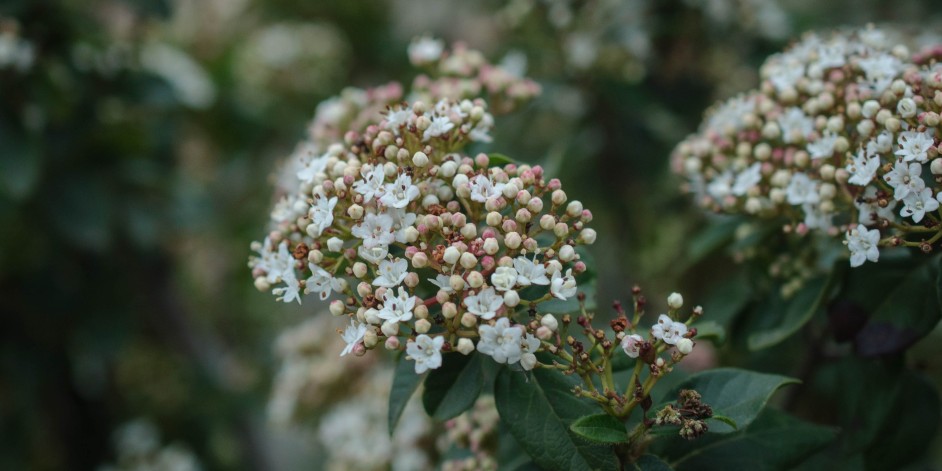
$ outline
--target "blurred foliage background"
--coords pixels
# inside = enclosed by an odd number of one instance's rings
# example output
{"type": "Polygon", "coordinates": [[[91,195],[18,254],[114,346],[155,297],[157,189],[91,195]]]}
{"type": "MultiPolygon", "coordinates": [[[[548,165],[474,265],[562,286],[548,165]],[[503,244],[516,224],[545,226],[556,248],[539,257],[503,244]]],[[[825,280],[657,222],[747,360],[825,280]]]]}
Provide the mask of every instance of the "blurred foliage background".
{"type": "MultiPolygon", "coordinates": [[[[627,299],[633,283],[642,283],[658,309],[662,294],[681,288],[691,301],[706,295],[717,272],[730,271],[728,258],[688,264],[686,246],[705,220],[690,204],[667,167],[671,147],[696,128],[709,104],[756,85],[758,64],[804,30],[872,22],[931,24],[932,1],[583,0],[303,2],[295,0],[6,0],[0,4],[0,469],[89,469],[122,460],[111,439],[120,425],[143,416],[157,426],[164,441],[184,444],[204,469],[309,469],[322,461],[306,437],[267,424],[266,406],[277,366],[272,344],[279,331],[322,310],[312,299],[302,307],[276,304],[269,294],[255,292],[246,265],[250,241],[261,238],[271,201],[271,177],[278,161],[290,153],[319,102],[351,85],[368,86],[411,78],[404,50],[411,39],[424,33],[468,44],[539,81],[546,91],[531,107],[498,122],[493,149],[523,161],[542,164],[595,213],[600,300],[627,299]]],[[[940,364],[932,349],[915,350],[916,361],[939,382],[940,364]]]]}

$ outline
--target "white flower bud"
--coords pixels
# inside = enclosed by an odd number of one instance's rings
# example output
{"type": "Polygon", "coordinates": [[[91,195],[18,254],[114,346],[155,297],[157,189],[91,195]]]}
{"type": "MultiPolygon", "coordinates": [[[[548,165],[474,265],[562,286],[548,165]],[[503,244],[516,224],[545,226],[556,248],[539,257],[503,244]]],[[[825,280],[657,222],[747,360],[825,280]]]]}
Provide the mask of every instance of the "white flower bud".
{"type": "Polygon", "coordinates": [[[938,175],[942,174],[942,157],[931,160],[930,168],[931,174],[938,175]]]}
{"type": "Polygon", "coordinates": [[[863,117],[869,119],[873,118],[881,108],[879,103],[875,100],[869,100],[864,103],[861,112],[863,117]]]}
{"type": "Polygon", "coordinates": [[[413,313],[416,319],[424,319],[428,318],[429,312],[428,308],[424,303],[419,303],[414,309],[413,313]]]}
{"type": "Polygon", "coordinates": [[[449,284],[451,288],[455,291],[462,291],[465,286],[465,282],[460,275],[452,275],[449,279],[449,284]]]}
{"type": "Polygon", "coordinates": [[[454,303],[450,302],[445,302],[442,306],[442,314],[445,319],[453,319],[457,314],[457,307],[454,303]]]}
{"type": "Polygon", "coordinates": [[[428,164],[429,160],[428,156],[423,152],[419,151],[414,154],[412,159],[412,163],[417,167],[422,168],[428,164]]]}
{"type": "Polygon", "coordinates": [[[496,254],[499,250],[499,244],[496,238],[489,238],[484,241],[483,245],[483,249],[486,254],[492,255],[496,254]]]}
{"type": "Polygon", "coordinates": [[[363,341],[363,345],[368,348],[373,348],[378,342],[378,337],[375,331],[371,328],[368,328],[364,335],[363,341]]]}
{"type": "Polygon", "coordinates": [[[555,225],[554,230],[554,234],[559,238],[563,238],[567,236],[569,232],[568,224],[561,222],[555,225]]]}
{"type": "Polygon", "coordinates": [[[456,349],[459,352],[464,355],[468,355],[474,351],[475,347],[473,343],[470,339],[466,338],[459,338],[456,349]]]}
{"type": "Polygon", "coordinates": [[[473,224],[467,224],[462,226],[460,230],[461,235],[466,239],[471,239],[477,236],[477,227],[473,224]]]}
{"type": "Polygon", "coordinates": [[[428,265],[428,256],[423,252],[418,252],[413,255],[412,260],[412,264],[414,268],[422,268],[428,265]]]}
{"type": "Polygon", "coordinates": [[[449,265],[453,265],[457,263],[461,255],[460,251],[454,246],[449,246],[444,252],[443,256],[443,260],[449,265]]]}
{"type": "Polygon", "coordinates": [[[459,261],[462,267],[466,269],[472,269],[477,265],[478,261],[474,255],[469,252],[464,252],[461,256],[459,261]]]}
{"type": "Polygon", "coordinates": [[[530,200],[527,204],[527,208],[533,213],[538,213],[542,211],[544,204],[542,199],[534,197],[530,199],[530,200]]]}
{"type": "Polygon", "coordinates": [[[355,204],[347,208],[347,213],[352,219],[357,220],[361,219],[363,217],[364,211],[363,207],[359,205],[355,204]]]}
{"type": "Polygon", "coordinates": [[[567,209],[567,214],[571,217],[576,217],[580,216],[584,208],[582,204],[578,200],[574,200],[568,204],[567,209]]]}
{"type": "Polygon", "coordinates": [[[482,274],[477,271],[473,271],[468,274],[467,278],[467,282],[470,287],[474,289],[480,288],[484,283],[484,278],[482,274]]]}
{"type": "Polygon", "coordinates": [[[543,230],[552,230],[555,226],[556,222],[557,222],[554,216],[547,214],[541,217],[539,222],[540,226],[543,230]]]}
{"type": "Polygon", "coordinates": [[[364,316],[364,320],[368,323],[374,325],[378,325],[382,323],[383,319],[378,316],[379,311],[374,308],[370,308],[365,311],[364,316]]]}
{"type": "Polygon", "coordinates": [[[585,228],[587,229],[582,230],[580,234],[581,241],[588,245],[593,244],[596,240],[597,235],[595,230],[590,228],[585,228]]]}
{"type": "Polygon", "coordinates": [[[469,312],[465,312],[462,316],[460,321],[461,325],[467,328],[473,327],[477,325],[477,316],[469,312]]]}
{"type": "Polygon", "coordinates": [[[330,313],[335,316],[339,316],[345,314],[345,308],[343,302],[339,300],[335,300],[330,303],[329,308],[330,313]]]}
{"type": "Polygon", "coordinates": [[[492,227],[496,227],[500,225],[502,221],[502,217],[500,213],[495,211],[487,213],[486,220],[487,225],[492,227]]]}
{"type": "Polygon", "coordinates": [[[680,353],[684,355],[687,355],[691,353],[693,348],[694,344],[692,340],[688,338],[682,338],[677,341],[675,346],[680,353]]]}
{"type": "Polygon", "coordinates": [[[547,275],[551,275],[556,272],[561,272],[562,268],[562,264],[557,260],[550,260],[546,265],[546,271],[547,275]]]}
{"type": "Polygon", "coordinates": [[[440,168],[440,172],[439,173],[441,177],[446,178],[450,178],[454,176],[457,169],[457,164],[452,161],[447,161],[442,164],[440,168]]]}
{"type": "Polygon", "coordinates": [[[545,326],[539,326],[536,331],[536,337],[542,340],[550,340],[553,335],[553,331],[545,326]]]}
{"type": "Polygon", "coordinates": [[[254,284],[257,289],[262,292],[268,292],[271,287],[270,283],[268,283],[265,277],[261,276],[254,280],[254,284]]]}
{"type": "Polygon", "coordinates": [[[327,242],[327,249],[333,252],[338,252],[342,250],[343,246],[343,240],[336,237],[331,237],[327,242]]]}
{"type": "Polygon", "coordinates": [[[431,327],[431,323],[426,319],[420,319],[415,322],[415,332],[419,334],[424,334],[429,331],[431,327]]]}
{"type": "Polygon", "coordinates": [[[363,278],[367,274],[368,268],[364,263],[360,262],[356,262],[353,266],[353,273],[356,278],[363,278]]]}
{"type": "Polygon", "coordinates": [[[556,190],[552,193],[551,200],[557,206],[561,205],[566,202],[567,196],[564,191],[560,189],[561,190],[556,190]]]}
{"type": "Polygon", "coordinates": [[[672,292],[667,298],[667,302],[670,308],[675,309],[680,309],[683,305],[684,300],[681,294],[676,292],[672,292]]]}
{"type": "Polygon", "coordinates": [[[546,327],[555,332],[558,328],[558,322],[553,314],[547,314],[542,317],[540,321],[541,325],[546,327]]]}
{"type": "Polygon", "coordinates": [[[400,342],[398,337],[388,337],[385,342],[384,345],[386,349],[391,351],[398,350],[400,346],[400,342]]]}
{"type": "Polygon", "coordinates": [[[504,236],[504,243],[508,248],[513,249],[517,249],[522,242],[521,238],[519,234],[515,232],[510,232],[504,236]]]}
{"type": "Polygon", "coordinates": [[[519,295],[515,290],[510,290],[505,292],[503,296],[504,304],[509,307],[514,307],[518,305],[520,301],[519,295]]]}
{"type": "Polygon", "coordinates": [[[513,183],[507,183],[504,187],[502,191],[503,196],[508,199],[515,198],[519,191],[520,191],[517,185],[513,183]]]}
{"type": "Polygon", "coordinates": [[[452,181],[452,185],[456,190],[460,188],[469,184],[469,180],[467,176],[463,174],[457,174],[452,181]]]}
{"type": "Polygon", "coordinates": [[[399,330],[399,326],[398,322],[388,321],[384,321],[381,327],[381,331],[387,336],[391,337],[397,335],[399,330]]]}
{"type": "Polygon", "coordinates": [[[572,246],[566,244],[561,247],[558,255],[559,259],[565,262],[572,261],[575,257],[575,252],[572,246]]]}

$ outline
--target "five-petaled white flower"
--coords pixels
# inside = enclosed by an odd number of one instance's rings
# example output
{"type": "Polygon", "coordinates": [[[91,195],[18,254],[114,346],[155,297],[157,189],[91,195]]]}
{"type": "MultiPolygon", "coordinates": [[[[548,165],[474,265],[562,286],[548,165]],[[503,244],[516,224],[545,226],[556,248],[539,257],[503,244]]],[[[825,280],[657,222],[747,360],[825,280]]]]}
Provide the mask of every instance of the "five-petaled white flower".
{"type": "Polygon", "coordinates": [[[928,132],[906,131],[901,133],[898,138],[899,148],[894,154],[901,157],[903,162],[909,162],[914,160],[918,162],[925,162],[928,157],[928,152],[935,142],[928,132]]]}
{"type": "Polygon", "coordinates": [[[320,173],[324,172],[327,164],[328,157],[326,154],[315,158],[313,155],[316,149],[313,144],[307,144],[304,148],[298,151],[302,156],[303,167],[295,174],[299,180],[305,183],[310,183],[314,182],[316,176],[320,173]]]}
{"type": "Polygon", "coordinates": [[[503,305],[503,297],[497,294],[493,287],[486,287],[477,294],[468,296],[464,299],[464,303],[467,307],[467,311],[486,320],[492,319],[503,305]]]}
{"type": "Polygon", "coordinates": [[[412,184],[412,178],[408,174],[402,173],[397,177],[396,181],[385,185],[385,194],[380,198],[380,202],[387,207],[396,208],[404,208],[420,194],[419,188],[412,184]]]}
{"type": "Polygon", "coordinates": [[[740,196],[744,195],[752,188],[759,184],[761,180],[761,162],[755,162],[755,163],[738,174],[733,185],[731,190],[734,195],[740,196]]]}
{"type": "Polygon", "coordinates": [[[837,135],[831,132],[826,132],[824,135],[815,141],[807,145],[807,150],[811,158],[814,159],[828,158],[832,156],[838,139],[837,135]]]}
{"type": "Polygon", "coordinates": [[[675,345],[679,339],[683,338],[687,331],[687,326],[682,322],[673,321],[670,317],[665,314],[661,314],[656,324],[652,326],[651,331],[652,335],[657,339],[663,340],[666,344],[675,345]]]}
{"type": "Polygon", "coordinates": [[[351,319],[350,321],[350,325],[346,327],[342,335],[342,339],[347,343],[339,356],[344,356],[347,354],[352,352],[356,345],[363,340],[368,327],[364,324],[358,324],[355,320],[351,319]]]}
{"type": "Polygon", "coordinates": [[[877,262],[879,257],[878,245],[880,238],[880,233],[878,229],[868,229],[859,226],[847,232],[846,237],[846,241],[848,248],[851,252],[850,263],[851,267],[856,267],[860,266],[868,260],[872,262],[877,262]]]}
{"type": "Polygon", "coordinates": [[[510,326],[508,318],[501,318],[496,321],[494,326],[483,324],[478,328],[480,339],[477,345],[477,350],[484,354],[491,356],[497,363],[514,363],[519,362],[522,354],[521,347],[521,342],[523,331],[521,327],[517,326],[510,326]]]}
{"type": "Polygon", "coordinates": [[[381,287],[392,288],[400,285],[408,274],[408,262],[404,259],[397,259],[394,261],[388,260],[381,260],[377,271],[378,276],[373,280],[372,285],[381,287]]]}
{"type": "Polygon", "coordinates": [[[496,198],[500,196],[505,184],[503,183],[494,183],[487,176],[481,175],[477,175],[469,181],[470,197],[473,201],[484,202],[491,198],[496,198]]]}
{"type": "Polygon", "coordinates": [[[644,342],[644,338],[637,334],[631,334],[624,337],[621,342],[621,346],[625,353],[631,358],[637,358],[640,354],[640,348],[644,342]]]}
{"type": "MultiPolygon", "coordinates": [[[[311,207],[309,213],[311,220],[311,225],[316,228],[316,232],[312,236],[317,237],[321,235],[325,229],[331,226],[333,222],[333,211],[339,199],[335,196],[330,198],[322,197],[317,197],[311,207]]],[[[309,234],[312,232],[308,229],[309,234]]]]}
{"type": "Polygon", "coordinates": [[[809,117],[798,107],[790,107],[778,119],[778,124],[781,129],[782,140],[786,143],[800,142],[807,138],[814,129],[814,123],[813,119],[809,117]]]}
{"type": "Polygon", "coordinates": [[[559,299],[564,300],[577,294],[577,285],[575,279],[572,275],[572,269],[567,269],[566,274],[561,276],[561,271],[555,271],[552,276],[550,291],[553,296],[559,299]]]}
{"type": "Polygon", "coordinates": [[[531,370],[536,366],[537,360],[535,355],[541,344],[540,340],[532,334],[528,333],[521,340],[520,347],[521,351],[520,364],[524,370],[531,370]]]}
{"type": "Polygon", "coordinates": [[[865,186],[873,180],[880,165],[880,160],[879,156],[865,149],[860,149],[854,157],[851,162],[847,164],[846,169],[851,175],[848,179],[848,183],[861,186],[865,186]]]}
{"type": "Polygon", "coordinates": [[[442,362],[441,350],[444,343],[444,337],[438,336],[433,338],[421,333],[414,341],[410,339],[407,343],[406,352],[409,358],[415,360],[415,370],[416,374],[421,374],[430,369],[436,369],[440,367],[442,362]]]}
{"type": "Polygon", "coordinates": [[[363,220],[352,228],[351,232],[354,236],[364,240],[363,246],[367,248],[371,248],[379,246],[387,246],[395,241],[395,234],[393,230],[394,219],[388,214],[381,214],[367,213],[363,220]]]}
{"type": "Polygon", "coordinates": [[[378,198],[382,196],[384,188],[384,184],[385,176],[383,167],[379,165],[372,167],[368,165],[362,165],[360,172],[363,179],[356,181],[353,185],[353,190],[362,195],[364,203],[369,203],[374,196],[378,198]]]}
{"type": "Polygon", "coordinates": [[[907,197],[910,193],[920,191],[926,186],[921,176],[922,170],[922,165],[914,162],[908,164],[901,162],[897,162],[891,171],[886,173],[883,178],[890,186],[894,188],[894,198],[898,201],[902,200],[907,197]]]}
{"type": "Polygon", "coordinates": [[[866,188],[862,197],[855,200],[854,203],[858,211],[858,223],[869,226],[876,224],[881,219],[892,219],[894,216],[894,212],[897,202],[893,200],[889,200],[886,207],[881,207],[877,199],[878,190],[872,186],[866,188]]]}
{"type": "Polygon", "coordinates": [[[531,284],[540,285],[546,285],[550,284],[550,280],[546,275],[546,268],[544,264],[538,263],[523,256],[517,256],[513,261],[514,268],[517,272],[517,278],[516,283],[521,286],[530,286],[531,284]]]}
{"type": "Polygon", "coordinates": [[[904,217],[912,217],[914,222],[919,223],[924,217],[927,212],[934,211],[939,208],[939,201],[933,197],[931,188],[923,188],[922,190],[910,192],[903,200],[904,205],[899,214],[904,217]]]}
{"type": "Polygon", "coordinates": [[[408,293],[401,285],[398,289],[398,296],[393,294],[394,289],[388,289],[383,296],[383,307],[379,312],[378,316],[385,320],[393,322],[404,322],[410,320],[413,316],[413,311],[416,304],[416,298],[408,293]]]}
{"type": "MultiPolygon", "coordinates": [[[[429,279],[427,280],[436,286],[441,290],[447,293],[451,293],[455,290],[451,287],[450,282],[451,278],[449,276],[438,274],[435,279],[429,279]]],[[[467,282],[463,279],[461,279],[463,285],[463,289],[468,287],[467,282]]]]}
{"type": "Polygon", "coordinates": [[[795,173],[792,177],[786,189],[786,199],[790,205],[801,205],[807,203],[817,203],[821,200],[818,191],[819,183],[810,179],[805,173],[795,173]]]}
{"type": "Polygon", "coordinates": [[[446,116],[436,116],[431,119],[431,123],[428,128],[426,128],[423,134],[423,142],[427,141],[431,138],[440,136],[448,132],[454,128],[454,123],[446,116]]]}
{"type": "Polygon", "coordinates": [[[491,276],[491,284],[499,291],[507,291],[513,289],[517,282],[518,274],[514,268],[508,267],[498,267],[491,276]]]}

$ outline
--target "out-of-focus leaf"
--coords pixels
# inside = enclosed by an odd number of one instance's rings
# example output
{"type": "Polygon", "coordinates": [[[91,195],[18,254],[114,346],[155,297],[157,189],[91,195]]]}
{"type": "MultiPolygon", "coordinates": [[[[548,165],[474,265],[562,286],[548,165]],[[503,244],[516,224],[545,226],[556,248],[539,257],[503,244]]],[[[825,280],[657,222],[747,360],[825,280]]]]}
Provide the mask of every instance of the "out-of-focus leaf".
{"type": "Polygon", "coordinates": [[[409,400],[412,396],[424,377],[423,375],[416,374],[414,370],[414,363],[406,360],[400,356],[397,362],[392,385],[389,396],[388,419],[388,432],[392,434],[409,400]]]}
{"type": "Polygon", "coordinates": [[[751,299],[753,294],[750,281],[745,271],[741,270],[728,278],[712,286],[706,298],[702,303],[705,321],[713,321],[723,326],[728,326],[733,319],[745,308],[751,299]]]}
{"type": "Polygon", "coordinates": [[[430,372],[424,383],[423,404],[427,413],[438,420],[446,420],[457,416],[472,407],[479,395],[486,381],[482,367],[482,355],[477,353],[467,356],[456,353],[443,355],[443,363],[441,367],[430,372]]]}
{"type": "Polygon", "coordinates": [[[506,155],[499,153],[488,153],[489,163],[489,167],[500,167],[504,166],[508,164],[518,164],[522,163],[506,155]]]}
{"type": "Polygon", "coordinates": [[[748,339],[748,348],[754,351],[770,347],[781,342],[799,330],[818,312],[822,310],[825,302],[829,297],[835,284],[843,274],[843,270],[836,268],[827,276],[820,276],[807,281],[804,286],[787,301],[782,311],[782,317],[776,326],[761,330],[750,332],[748,339]]]}
{"type": "Polygon", "coordinates": [[[5,194],[15,200],[21,200],[31,195],[38,182],[42,165],[42,156],[37,146],[31,143],[27,137],[4,126],[0,126],[0,194],[5,194]]]}
{"type": "Polygon", "coordinates": [[[669,464],[663,461],[659,457],[649,454],[641,456],[638,460],[630,465],[630,469],[636,471],[672,471],[673,469],[669,464]]]}
{"type": "Polygon", "coordinates": [[[711,320],[701,322],[697,322],[693,325],[697,330],[696,340],[704,340],[711,339],[715,344],[720,345],[724,344],[726,337],[726,331],[719,323],[711,320]]]}
{"type": "Polygon", "coordinates": [[[727,244],[732,240],[736,230],[743,220],[737,217],[725,217],[708,225],[708,227],[698,232],[693,238],[688,245],[685,261],[688,266],[695,264],[727,244]]]}
{"type": "Polygon", "coordinates": [[[605,444],[614,444],[627,442],[628,436],[624,423],[609,414],[595,414],[579,418],[570,425],[570,430],[574,432],[581,437],[593,442],[605,444]]]}

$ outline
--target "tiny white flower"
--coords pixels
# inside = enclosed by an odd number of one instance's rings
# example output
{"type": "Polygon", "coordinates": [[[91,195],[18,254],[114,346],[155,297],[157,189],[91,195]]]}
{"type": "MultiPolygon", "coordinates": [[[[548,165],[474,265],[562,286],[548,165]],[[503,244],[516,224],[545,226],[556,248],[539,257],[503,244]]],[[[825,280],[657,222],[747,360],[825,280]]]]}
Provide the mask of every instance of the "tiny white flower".
{"type": "Polygon", "coordinates": [[[876,200],[877,193],[877,189],[871,186],[866,188],[862,197],[855,200],[854,203],[858,211],[858,223],[869,226],[877,223],[879,219],[894,219],[894,212],[897,202],[894,200],[889,200],[885,208],[880,206],[876,200]]]}
{"type": "Polygon", "coordinates": [[[686,355],[691,353],[694,345],[692,340],[688,338],[680,338],[675,345],[677,349],[681,354],[686,355]]]}
{"type": "MultiPolygon", "coordinates": [[[[450,283],[451,277],[446,275],[438,274],[435,279],[428,279],[427,281],[431,282],[431,283],[447,293],[451,293],[454,292],[454,288],[452,288],[450,283]]],[[[463,289],[467,289],[467,282],[462,279],[461,280],[464,284],[463,289]]]]}
{"type": "Polygon", "coordinates": [[[404,208],[420,194],[419,188],[412,184],[412,179],[408,174],[402,173],[397,178],[395,182],[384,185],[385,194],[380,198],[380,202],[387,207],[398,208],[404,208]]]}
{"type": "Polygon", "coordinates": [[[761,163],[756,162],[749,167],[738,174],[731,189],[732,193],[737,196],[743,196],[752,188],[758,185],[762,178],[761,171],[761,163]]]}
{"type": "MultiPolygon", "coordinates": [[[[327,197],[317,197],[312,205],[309,212],[311,220],[311,226],[316,227],[316,235],[311,234],[314,237],[318,237],[322,234],[324,230],[331,226],[333,219],[333,211],[338,201],[338,197],[325,198],[327,197]]],[[[308,231],[310,235],[311,231],[309,225],[308,231]]]]}
{"type": "Polygon", "coordinates": [[[883,178],[890,186],[894,188],[894,198],[898,201],[902,200],[907,197],[910,193],[920,191],[926,186],[921,176],[922,170],[922,165],[914,162],[908,164],[901,162],[897,162],[892,170],[884,174],[883,178]]]}
{"type": "Polygon", "coordinates": [[[782,140],[786,143],[800,142],[807,138],[814,130],[814,122],[812,118],[807,116],[799,107],[791,107],[786,110],[778,119],[777,121],[781,130],[782,140]]]}
{"type": "Polygon", "coordinates": [[[497,312],[503,305],[503,297],[497,294],[493,287],[489,287],[482,290],[475,295],[467,296],[464,300],[464,304],[466,305],[469,312],[486,320],[491,319],[495,316],[497,312]]]}
{"type": "Polygon", "coordinates": [[[402,283],[408,273],[408,262],[404,259],[396,259],[395,261],[387,260],[381,260],[377,271],[378,277],[371,282],[375,286],[390,288],[398,286],[402,283]]]}
{"type": "Polygon", "coordinates": [[[566,274],[563,276],[560,271],[555,271],[552,276],[550,290],[552,295],[557,298],[563,300],[576,295],[577,291],[577,285],[575,279],[572,275],[572,269],[567,269],[566,274]]]}
{"type": "Polygon", "coordinates": [[[346,327],[342,335],[342,337],[346,344],[340,355],[341,357],[351,353],[357,343],[361,342],[363,339],[367,330],[367,326],[364,324],[359,324],[351,318],[350,325],[346,327]]]}
{"type": "Polygon", "coordinates": [[[861,59],[858,64],[865,73],[866,77],[865,83],[871,87],[878,96],[883,93],[902,70],[903,66],[902,62],[896,57],[892,55],[884,53],[877,53],[868,57],[861,59]]]}
{"type": "Polygon", "coordinates": [[[308,143],[296,153],[301,155],[302,166],[296,175],[301,182],[308,183],[313,183],[317,175],[325,171],[327,163],[328,155],[324,155],[319,157],[313,157],[313,153],[317,150],[313,144],[308,143]]]}
{"type": "Polygon", "coordinates": [[[421,333],[414,341],[410,339],[407,343],[406,351],[408,356],[416,362],[415,367],[416,374],[421,374],[430,369],[436,369],[440,367],[442,363],[441,349],[444,343],[444,337],[440,336],[433,338],[421,333]]]}
{"type": "Polygon", "coordinates": [[[385,260],[388,254],[388,246],[384,245],[381,245],[370,248],[368,248],[364,245],[359,246],[357,251],[359,257],[374,265],[378,264],[383,260],[385,260]]]}
{"type": "Polygon", "coordinates": [[[879,257],[879,252],[878,245],[880,238],[880,233],[878,229],[869,229],[858,227],[851,230],[846,233],[846,240],[848,248],[851,252],[850,263],[851,267],[856,267],[860,266],[868,260],[872,262],[877,262],[879,257]]]}
{"type": "Polygon", "coordinates": [[[271,292],[277,296],[276,301],[282,301],[286,303],[289,303],[295,300],[301,305],[300,288],[300,282],[296,279],[292,270],[291,272],[286,272],[283,280],[286,286],[273,289],[271,292]]]}
{"type": "Polygon", "coordinates": [[[903,162],[909,162],[914,160],[918,162],[927,162],[929,149],[934,145],[934,141],[928,132],[905,131],[901,133],[898,138],[899,149],[894,154],[901,157],[903,162]]]}
{"type": "Polygon", "coordinates": [[[513,289],[517,281],[518,273],[514,268],[508,267],[498,267],[491,276],[491,284],[499,291],[507,291],[513,289]]]}
{"type": "Polygon", "coordinates": [[[496,363],[507,363],[511,364],[519,361],[522,354],[521,345],[521,340],[523,333],[523,329],[518,326],[510,326],[508,318],[501,318],[496,321],[494,326],[483,324],[478,328],[480,339],[477,345],[478,351],[493,358],[496,363]]]}
{"type": "Polygon", "coordinates": [[[807,203],[817,203],[821,200],[818,192],[819,186],[818,182],[811,179],[803,173],[796,173],[792,176],[786,191],[786,199],[789,204],[796,205],[801,205],[807,203]]]}
{"type": "Polygon", "coordinates": [[[505,183],[493,183],[487,176],[481,175],[477,175],[469,181],[470,193],[470,197],[473,201],[484,202],[491,198],[496,198],[501,196],[505,183]]]}
{"type": "Polygon", "coordinates": [[[838,139],[837,135],[831,132],[826,132],[822,137],[815,141],[808,144],[806,148],[811,158],[813,159],[830,158],[834,153],[834,148],[838,139]]]}
{"type": "Polygon", "coordinates": [[[531,284],[540,285],[549,285],[550,281],[546,274],[546,267],[542,263],[538,263],[523,256],[517,256],[513,261],[514,268],[517,272],[517,278],[516,283],[521,286],[530,286],[531,284]]]}
{"type": "Polygon", "coordinates": [[[922,190],[910,192],[903,200],[904,205],[899,214],[904,217],[911,217],[915,223],[921,222],[927,212],[932,212],[939,208],[939,201],[933,197],[931,188],[923,188],[922,190]]]}
{"type": "Polygon", "coordinates": [[[732,193],[732,187],[736,178],[730,170],[727,170],[714,178],[707,186],[706,192],[716,200],[721,200],[732,193]]]}
{"type": "Polygon", "coordinates": [[[326,300],[330,295],[332,291],[341,291],[339,286],[340,280],[336,279],[328,272],[322,268],[313,264],[308,264],[312,274],[306,281],[304,293],[318,293],[320,300],[326,300]]]}
{"type": "Polygon", "coordinates": [[[640,354],[640,348],[644,341],[642,336],[635,334],[631,334],[624,337],[621,342],[621,346],[625,353],[631,358],[637,358],[640,354]]]}
{"type": "Polygon", "coordinates": [[[880,159],[878,155],[874,154],[867,150],[860,149],[849,164],[846,166],[846,170],[851,174],[848,180],[848,183],[861,186],[865,186],[871,182],[875,176],[880,166],[880,159]]]}
{"type": "Polygon", "coordinates": [[[395,234],[393,230],[394,219],[388,214],[384,214],[367,213],[363,220],[354,226],[351,231],[352,235],[364,240],[363,245],[367,248],[373,248],[379,246],[387,246],[395,241],[395,234]]]}
{"type": "Polygon", "coordinates": [[[433,137],[438,137],[448,132],[454,128],[454,123],[446,116],[436,116],[431,119],[431,125],[423,132],[423,142],[428,140],[433,137]]]}
{"type": "Polygon", "coordinates": [[[399,106],[392,107],[387,114],[384,124],[383,124],[386,129],[392,130],[398,134],[399,128],[409,124],[410,120],[416,114],[409,108],[403,108],[399,106]]]}
{"type": "Polygon", "coordinates": [[[353,185],[353,190],[362,195],[364,203],[369,203],[374,196],[378,198],[383,195],[385,175],[383,167],[380,164],[372,168],[368,165],[362,165],[360,172],[363,180],[357,180],[353,185]]]}
{"type": "Polygon", "coordinates": [[[383,307],[379,312],[378,316],[382,319],[393,322],[404,322],[412,319],[414,310],[416,303],[416,298],[408,293],[401,285],[398,289],[398,296],[393,294],[394,289],[389,289],[384,293],[383,307]]]}
{"type": "Polygon", "coordinates": [[[662,314],[658,317],[658,322],[652,326],[651,333],[657,339],[663,340],[666,344],[675,345],[679,339],[683,337],[687,332],[687,326],[681,322],[675,322],[669,316],[662,314]]]}
{"type": "Polygon", "coordinates": [[[438,60],[441,56],[445,45],[442,40],[424,36],[412,41],[408,47],[407,51],[410,62],[416,65],[424,65],[438,60]]]}
{"type": "Polygon", "coordinates": [[[521,351],[520,364],[523,369],[528,371],[533,369],[537,363],[537,359],[535,355],[541,344],[540,340],[528,332],[525,337],[521,339],[520,347],[521,351]]]}

